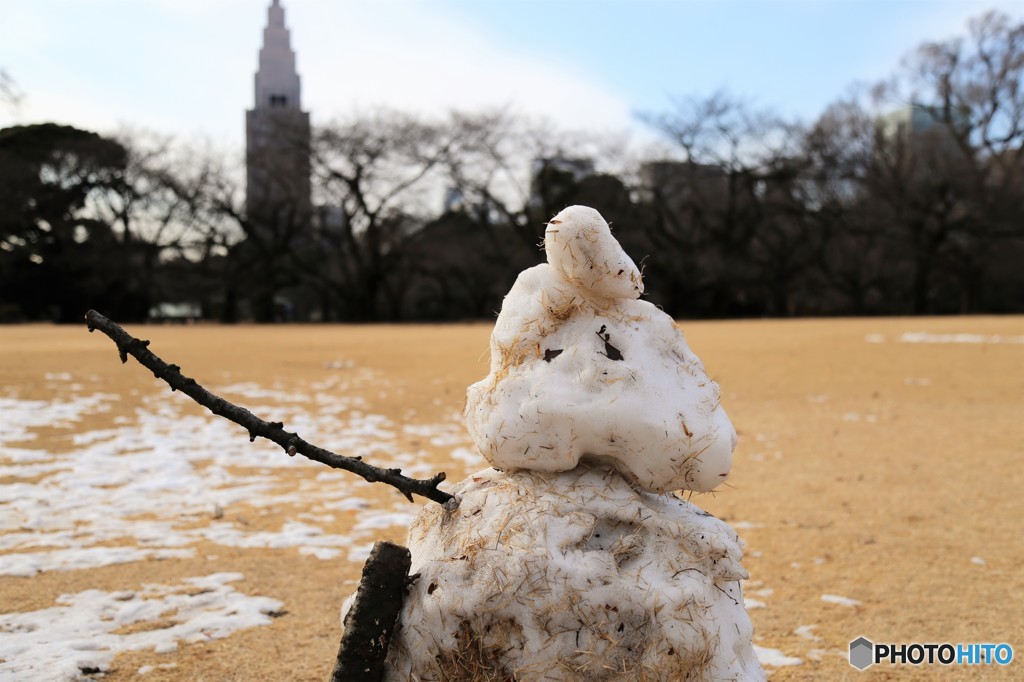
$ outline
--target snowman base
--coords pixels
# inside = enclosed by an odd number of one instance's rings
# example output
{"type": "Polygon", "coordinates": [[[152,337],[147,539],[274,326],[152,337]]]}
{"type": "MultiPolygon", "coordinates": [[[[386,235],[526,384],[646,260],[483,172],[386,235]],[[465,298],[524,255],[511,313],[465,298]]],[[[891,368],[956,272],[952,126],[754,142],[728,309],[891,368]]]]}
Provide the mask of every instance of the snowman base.
{"type": "Polygon", "coordinates": [[[504,473],[490,468],[464,480],[452,492],[462,500],[456,508],[425,506],[410,527],[411,572],[419,576],[409,589],[395,628],[385,666],[385,680],[589,680],[764,679],[752,645],[752,626],[744,609],[740,581],[745,579],[740,539],[727,524],[673,495],[660,495],[637,489],[612,469],[582,465],[571,471],[549,474],[527,471],[504,473]]]}

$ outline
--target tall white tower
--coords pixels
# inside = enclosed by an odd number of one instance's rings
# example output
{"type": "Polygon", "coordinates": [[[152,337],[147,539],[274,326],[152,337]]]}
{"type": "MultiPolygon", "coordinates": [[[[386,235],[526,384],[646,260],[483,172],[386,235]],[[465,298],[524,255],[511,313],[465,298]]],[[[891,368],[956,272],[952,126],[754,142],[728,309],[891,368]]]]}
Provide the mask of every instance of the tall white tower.
{"type": "Polygon", "coordinates": [[[258,68],[254,78],[254,108],[246,112],[247,163],[247,211],[251,221],[275,232],[283,221],[288,221],[292,229],[297,222],[308,222],[311,208],[310,187],[310,114],[301,110],[301,80],[296,68],[296,56],[290,45],[290,33],[285,24],[284,10],[278,0],[272,0],[268,13],[268,21],[263,33],[263,44],[259,52],[258,68]]]}
{"type": "Polygon", "coordinates": [[[255,76],[255,108],[288,108],[297,110],[301,109],[301,80],[296,69],[296,56],[290,45],[290,33],[285,24],[284,11],[277,0],[274,0],[268,10],[268,23],[263,32],[263,45],[259,52],[259,66],[255,76]]]}

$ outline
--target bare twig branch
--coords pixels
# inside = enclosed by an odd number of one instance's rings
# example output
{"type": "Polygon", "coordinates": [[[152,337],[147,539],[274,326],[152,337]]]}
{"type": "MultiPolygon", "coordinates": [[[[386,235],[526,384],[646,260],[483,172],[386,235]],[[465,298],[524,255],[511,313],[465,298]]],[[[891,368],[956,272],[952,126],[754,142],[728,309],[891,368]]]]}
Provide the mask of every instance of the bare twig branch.
{"type": "Polygon", "coordinates": [[[290,455],[299,454],[333,468],[342,469],[359,475],[369,482],[381,482],[395,487],[412,502],[415,494],[443,504],[454,497],[436,487],[446,478],[443,471],[426,480],[414,479],[403,476],[399,468],[381,468],[363,462],[360,457],[342,456],[309,443],[294,433],[286,431],[281,422],[266,422],[247,410],[211,393],[193,379],[182,375],[179,366],[167,363],[147,349],[149,341],[135,338],[115,323],[96,311],[90,310],[86,315],[89,331],[100,330],[116,344],[122,363],[127,362],[128,354],[170,386],[172,391],[179,390],[215,414],[236,423],[248,430],[252,442],[257,437],[268,439],[282,447],[290,455]]]}

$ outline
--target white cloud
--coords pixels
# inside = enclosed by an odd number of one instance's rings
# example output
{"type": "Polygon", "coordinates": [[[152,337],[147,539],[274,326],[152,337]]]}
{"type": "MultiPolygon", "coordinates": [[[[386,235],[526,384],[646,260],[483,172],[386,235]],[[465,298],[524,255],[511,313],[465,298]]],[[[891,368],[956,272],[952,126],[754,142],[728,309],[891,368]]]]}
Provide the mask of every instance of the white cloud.
{"type": "Polygon", "coordinates": [[[507,105],[528,113],[540,113],[571,128],[622,128],[630,123],[629,102],[586,77],[570,65],[543,61],[539,56],[517,52],[514,45],[502,43],[451,13],[444,14],[424,3],[387,4],[396,11],[382,12],[378,3],[345,3],[327,8],[318,5],[316,21],[309,21],[314,6],[296,8],[293,33],[303,77],[306,103],[318,116],[381,105],[428,112],[507,105]]]}
{"type": "MultiPolygon", "coordinates": [[[[252,105],[252,78],[269,0],[137,0],[129,12],[117,12],[118,2],[98,0],[93,11],[59,0],[39,0],[30,11],[17,15],[24,26],[38,25],[44,15],[47,36],[22,40],[8,66],[28,96],[19,116],[0,111],[0,124],[50,119],[107,131],[123,123],[173,133],[200,133],[241,146],[243,139],[243,110],[252,105]],[[82,60],[67,60],[69,42],[82,60]],[[66,36],[63,47],[52,36],[66,36]]],[[[303,83],[303,104],[320,123],[337,115],[384,106],[436,114],[455,108],[508,107],[527,114],[542,114],[567,128],[617,131],[631,125],[629,102],[570,64],[549,62],[536,55],[520,53],[514,44],[489,35],[453,12],[417,1],[385,2],[283,0],[303,83]]],[[[15,31],[0,29],[0,39],[15,31]]]]}

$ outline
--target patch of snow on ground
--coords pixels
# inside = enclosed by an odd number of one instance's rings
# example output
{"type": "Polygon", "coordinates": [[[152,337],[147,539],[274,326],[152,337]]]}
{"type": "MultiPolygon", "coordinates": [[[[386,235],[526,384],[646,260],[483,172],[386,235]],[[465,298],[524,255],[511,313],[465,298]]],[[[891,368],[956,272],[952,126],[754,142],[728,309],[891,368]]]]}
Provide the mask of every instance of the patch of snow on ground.
{"type": "MultiPolygon", "coordinates": [[[[349,472],[329,469],[302,457],[287,458],[278,446],[261,439],[250,444],[243,428],[197,409],[191,401],[153,382],[160,392],[132,397],[136,414],[106,420],[103,429],[82,430],[81,420],[109,410],[119,396],[108,394],[76,395],[67,383],[56,386],[53,401],[20,399],[14,386],[0,399],[4,425],[0,432],[0,575],[30,578],[43,572],[79,570],[130,562],[193,557],[200,542],[247,548],[293,548],[300,555],[325,560],[363,562],[384,529],[408,524],[416,508],[399,495],[372,503],[358,496],[368,484],[349,472]],[[40,445],[39,433],[53,427],[73,427],[61,439],[63,453],[49,452],[40,445]],[[279,525],[250,526],[251,515],[285,514],[279,525]],[[345,513],[344,533],[330,533],[320,526],[341,522],[345,513]],[[290,475],[298,466],[303,475],[298,479],[290,475]]],[[[180,643],[223,637],[238,629],[265,624],[281,603],[266,597],[250,598],[226,584],[242,576],[219,575],[191,579],[176,587],[150,586],[145,594],[91,590],[62,597],[50,608],[32,612],[0,614],[0,679],[80,679],[83,668],[105,670],[118,651],[145,649],[170,652],[180,643]],[[166,619],[169,626],[151,631],[120,633],[123,626],[166,619]]],[[[218,388],[263,418],[283,421],[287,428],[340,454],[363,456],[378,466],[401,467],[408,474],[423,478],[436,473],[424,451],[404,445],[412,431],[368,411],[359,369],[337,374],[310,386],[307,394],[249,383],[218,388]],[[273,407],[255,405],[262,400],[275,401],[273,407]]],[[[443,449],[469,442],[456,416],[449,423],[421,425],[416,432],[443,449]]],[[[454,481],[461,477],[462,461],[448,471],[454,481]]],[[[467,454],[462,458],[478,469],[480,457],[467,454]]],[[[70,377],[53,375],[52,381],[70,381],[70,377]]]]}
{"type": "Polygon", "coordinates": [[[117,395],[100,393],[90,395],[63,399],[54,401],[32,400],[22,400],[11,397],[0,397],[0,413],[3,417],[4,426],[0,431],[0,447],[7,443],[31,440],[36,437],[32,430],[39,427],[51,427],[66,428],[79,421],[84,414],[109,411],[111,402],[118,399],[117,395]]]}
{"type": "Polygon", "coordinates": [[[736,521],[729,524],[736,530],[741,530],[754,529],[763,527],[763,524],[747,521],[736,521]]]}
{"type": "Polygon", "coordinates": [[[942,334],[936,334],[920,331],[922,332],[907,332],[901,335],[900,341],[904,343],[960,344],[1024,344],[1024,336],[983,335],[968,333],[942,334]]]}
{"type": "Polygon", "coordinates": [[[78,680],[86,670],[106,671],[117,652],[136,650],[174,651],[179,642],[191,643],[223,638],[240,629],[270,624],[273,613],[281,609],[281,602],[267,597],[253,597],[237,591],[229,583],[244,579],[239,573],[220,573],[189,579],[176,586],[146,585],[142,591],[107,592],[94,589],[58,597],[57,606],[36,611],[0,614],[0,677],[13,679],[78,680]],[[137,624],[166,621],[166,626],[121,634],[117,631],[137,624]]]}
{"type": "Polygon", "coordinates": [[[787,656],[779,650],[754,645],[754,649],[759,661],[762,666],[777,667],[801,665],[804,662],[799,658],[787,656]]]}
{"type": "Polygon", "coordinates": [[[473,470],[486,466],[486,461],[480,453],[474,449],[463,447],[457,447],[450,451],[450,456],[453,460],[464,463],[468,469],[473,470]]]}
{"type": "Polygon", "coordinates": [[[228,395],[232,397],[241,397],[251,399],[268,399],[283,403],[306,402],[307,398],[304,394],[290,393],[277,389],[267,389],[254,382],[246,382],[217,387],[213,392],[219,395],[228,395]]]}
{"type": "Polygon", "coordinates": [[[825,594],[821,596],[821,600],[830,603],[850,607],[860,606],[862,602],[846,597],[830,594],[825,594]]]}
{"type": "Polygon", "coordinates": [[[848,658],[848,651],[835,648],[824,649],[820,648],[812,648],[806,653],[807,658],[814,661],[821,661],[826,655],[843,657],[844,659],[848,658]]]}
{"type": "Polygon", "coordinates": [[[804,639],[814,642],[820,642],[822,637],[815,635],[813,631],[818,625],[801,625],[794,630],[794,634],[804,639]]]}
{"type": "Polygon", "coordinates": [[[340,549],[336,549],[324,547],[314,547],[304,546],[299,549],[300,555],[304,555],[313,556],[321,560],[328,560],[333,559],[341,555],[342,553],[340,549]]]}
{"type": "Polygon", "coordinates": [[[414,513],[406,512],[394,512],[392,513],[382,513],[363,516],[355,526],[354,530],[363,530],[380,529],[395,526],[409,526],[415,517],[414,513]]]}
{"type": "Polygon", "coordinates": [[[368,558],[374,544],[375,543],[371,542],[359,546],[353,547],[348,554],[348,560],[357,563],[364,563],[368,558]]]}
{"type": "Polygon", "coordinates": [[[447,423],[437,424],[416,425],[410,424],[404,426],[403,430],[407,435],[427,439],[433,446],[440,447],[469,444],[469,437],[460,421],[453,420],[447,423]]]}
{"type": "Polygon", "coordinates": [[[63,571],[98,567],[154,559],[189,558],[195,555],[192,550],[174,549],[142,549],[131,547],[91,547],[67,549],[45,552],[10,553],[0,556],[0,575],[23,577],[31,577],[43,572],[58,570],[63,571]]]}
{"type": "MultiPolygon", "coordinates": [[[[766,608],[766,603],[754,597],[768,598],[775,592],[772,588],[749,589],[763,584],[759,581],[755,583],[754,582],[748,583],[748,588],[744,588],[744,605],[747,610],[761,608],[766,608]]],[[[737,524],[733,524],[735,528],[737,524]]]]}
{"type": "MultiPolygon", "coordinates": [[[[296,547],[304,554],[328,559],[377,539],[381,528],[407,524],[411,517],[409,504],[397,494],[392,503],[369,505],[353,493],[364,482],[350,473],[330,470],[302,457],[287,458],[277,446],[261,439],[250,445],[242,428],[212,415],[197,413],[189,400],[163,393],[143,397],[134,419],[121,426],[72,435],[73,451],[61,454],[0,446],[0,473],[11,481],[0,487],[0,575],[30,576],[44,571],[81,569],[139,560],[192,556],[188,547],[205,539],[223,545],[241,547],[296,547]],[[325,533],[321,528],[293,519],[276,528],[253,530],[231,519],[232,508],[243,504],[268,511],[289,503],[309,515],[354,510],[352,532],[342,535],[325,533]],[[276,472],[295,467],[310,468],[309,478],[284,490],[276,472]],[[196,522],[213,517],[216,522],[196,529],[196,522]]],[[[409,452],[398,443],[395,426],[384,416],[363,413],[361,398],[322,394],[308,396],[276,390],[275,398],[293,400],[265,410],[265,416],[280,420],[306,438],[346,455],[361,455],[381,466],[404,468],[411,476],[435,473],[418,452],[409,452]]],[[[0,410],[31,439],[35,427],[76,421],[86,415],[106,409],[117,396],[96,394],[92,397],[43,401],[0,398],[0,410]]],[[[228,389],[253,396],[268,394],[254,384],[236,384],[228,389]]],[[[422,430],[454,437],[451,424],[425,426],[422,430]]],[[[0,435],[10,438],[11,428],[0,435]]]]}
{"type": "Polygon", "coordinates": [[[197,530],[193,533],[220,545],[247,548],[266,548],[275,549],[299,547],[307,554],[321,557],[325,553],[313,551],[318,548],[347,547],[352,544],[351,536],[326,534],[318,527],[298,522],[285,522],[280,531],[245,531],[228,522],[219,522],[197,530]]]}

